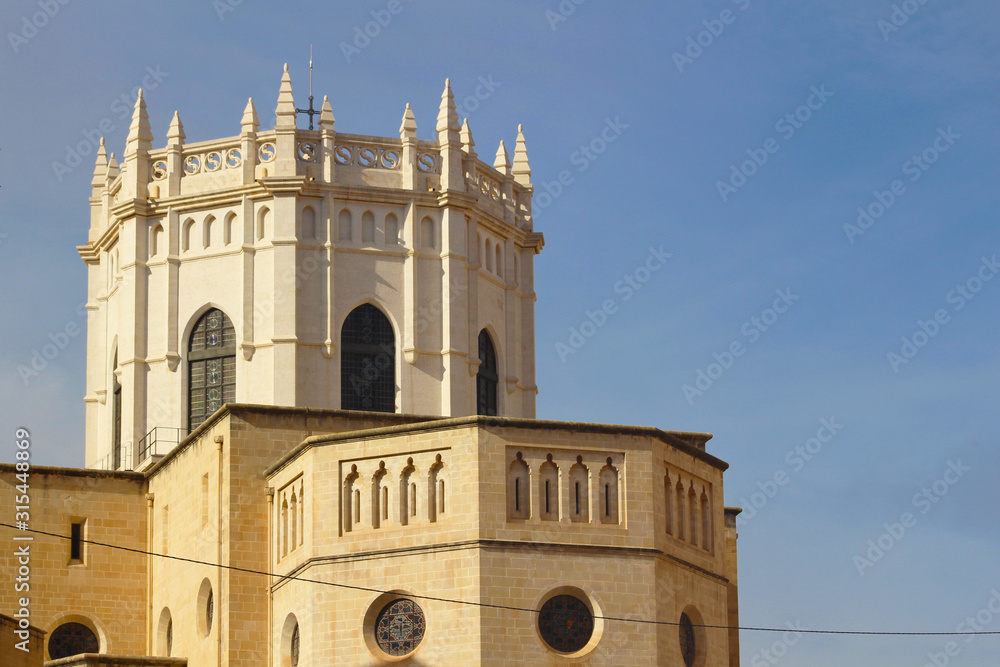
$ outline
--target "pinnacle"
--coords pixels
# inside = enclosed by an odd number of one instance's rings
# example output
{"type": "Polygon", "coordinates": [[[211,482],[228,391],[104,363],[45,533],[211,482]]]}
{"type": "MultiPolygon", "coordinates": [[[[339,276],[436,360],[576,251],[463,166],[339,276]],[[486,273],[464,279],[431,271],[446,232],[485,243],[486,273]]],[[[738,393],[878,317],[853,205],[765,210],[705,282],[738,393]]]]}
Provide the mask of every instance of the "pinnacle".
{"type": "Polygon", "coordinates": [[[108,159],[105,144],[105,139],[101,137],[95,162],[95,167],[92,180],[92,186],[99,188],[105,185],[108,168],[108,159]]]}
{"type": "Polygon", "coordinates": [[[296,115],[294,98],[293,96],[290,76],[287,63],[286,63],[282,74],[276,110],[276,122],[275,127],[294,128],[296,115]]]}
{"type": "Polygon", "coordinates": [[[530,185],[531,181],[531,170],[527,154],[527,150],[523,132],[523,126],[519,124],[512,172],[517,183],[524,185],[530,185]]]}
{"type": "Polygon", "coordinates": [[[252,97],[249,98],[241,120],[242,131],[245,133],[254,133],[258,130],[260,125],[255,106],[252,97]]]}
{"type": "Polygon", "coordinates": [[[450,84],[450,79],[446,79],[445,87],[442,95],[436,127],[440,140],[442,133],[449,133],[449,139],[457,140],[457,135],[452,136],[451,133],[457,133],[460,129],[458,114],[453,93],[450,84]]]}
{"type": "Polygon", "coordinates": [[[332,110],[332,107],[329,101],[328,96],[324,95],[321,111],[318,124],[321,129],[328,128],[332,130],[335,120],[332,110]]]}
{"type": "Polygon", "coordinates": [[[183,144],[186,137],[181,120],[180,121],[179,112],[175,111],[167,133],[168,145],[178,145],[183,144]]]}
{"type": "Polygon", "coordinates": [[[504,142],[502,139],[498,148],[494,163],[494,168],[495,168],[502,173],[507,173],[511,166],[509,156],[504,142]]]}
{"type": "Polygon", "coordinates": [[[404,112],[400,129],[400,134],[402,139],[410,138],[415,139],[416,137],[417,125],[415,120],[415,116],[409,103],[407,103],[404,112]]]}
{"type": "Polygon", "coordinates": [[[475,142],[472,135],[471,129],[469,125],[468,118],[465,118],[462,127],[460,137],[464,150],[472,156],[476,156],[475,149],[475,142]]]}
{"type": "Polygon", "coordinates": [[[126,155],[129,155],[137,151],[142,150],[149,151],[152,146],[152,136],[147,109],[145,103],[142,88],[139,88],[126,144],[126,155]]]}

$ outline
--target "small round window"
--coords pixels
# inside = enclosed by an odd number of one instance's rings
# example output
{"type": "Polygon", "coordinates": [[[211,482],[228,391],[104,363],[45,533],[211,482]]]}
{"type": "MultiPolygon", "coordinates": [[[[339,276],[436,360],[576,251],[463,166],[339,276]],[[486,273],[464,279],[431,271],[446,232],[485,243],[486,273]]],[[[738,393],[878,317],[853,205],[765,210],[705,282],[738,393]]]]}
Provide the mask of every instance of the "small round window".
{"type": "Polygon", "coordinates": [[[679,625],[679,638],[682,657],[686,667],[691,667],[695,664],[696,650],[696,638],[693,624],[690,618],[686,613],[682,613],[679,625]]]}
{"type": "Polygon", "coordinates": [[[55,660],[83,653],[99,653],[99,640],[93,631],[88,627],[80,623],[70,622],[58,626],[49,637],[48,648],[50,659],[55,660]]]}
{"type": "Polygon", "coordinates": [[[594,631],[594,617],[587,605],[579,599],[571,595],[558,595],[548,600],[541,608],[538,619],[539,631],[543,639],[553,650],[563,653],[573,653],[581,650],[589,643],[594,631]]]}
{"type": "Polygon", "coordinates": [[[426,623],[423,611],[416,602],[408,599],[396,599],[385,606],[378,615],[375,622],[375,637],[378,647],[389,656],[397,657],[404,656],[415,650],[421,641],[425,633],[426,623]]]}

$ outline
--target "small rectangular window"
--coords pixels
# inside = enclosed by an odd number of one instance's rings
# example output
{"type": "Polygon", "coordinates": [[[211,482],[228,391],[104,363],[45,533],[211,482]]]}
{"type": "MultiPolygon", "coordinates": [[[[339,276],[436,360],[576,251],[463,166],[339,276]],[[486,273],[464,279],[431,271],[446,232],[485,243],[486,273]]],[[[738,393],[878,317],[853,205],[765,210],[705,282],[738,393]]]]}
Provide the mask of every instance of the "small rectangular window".
{"type": "Polygon", "coordinates": [[[71,564],[78,564],[83,562],[83,558],[84,522],[71,522],[70,545],[70,558],[71,564]]]}

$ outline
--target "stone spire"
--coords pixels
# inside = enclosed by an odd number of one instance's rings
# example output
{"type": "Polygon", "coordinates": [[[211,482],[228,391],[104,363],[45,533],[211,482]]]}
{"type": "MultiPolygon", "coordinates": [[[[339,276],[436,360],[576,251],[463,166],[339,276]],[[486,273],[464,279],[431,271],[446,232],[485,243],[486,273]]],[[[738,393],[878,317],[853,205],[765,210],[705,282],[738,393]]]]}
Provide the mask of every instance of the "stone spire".
{"type": "Polygon", "coordinates": [[[450,79],[446,79],[445,87],[443,92],[437,119],[436,130],[438,134],[438,140],[440,144],[445,145],[453,143],[457,143],[460,139],[459,134],[460,128],[458,115],[453,93],[450,84],[450,79]]]}
{"type": "Polygon", "coordinates": [[[531,171],[528,159],[526,145],[523,133],[523,126],[519,124],[512,172],[515,182],[521,185],[526,186],[531,185],[531,171]]]}
{"type": "Polygon", "coordinates": [[[241,123],[242,133],[255,133],[258,131],[260,123],[252,97],[249,99],[242,116],[241,123]]]}
{"type": "Polygon", "coordinates": [[[167,145],[183,145],[186,136],[179,116],[179,112],[175,111],[167,133],[167,145]]]}
{"type": "Polygon", "coordinates": [[[105,146],[105,139],[101,137],[97,153],[92,180],[92,187],[99,190],[104,187],[107,179],[108,165],[108,158],[105,146]]]}
{"type": "Polygon", "coordinates": [[[407,103],[404,112],[400,128],[400,136],[402,140],[416,140],[417,125],[415,120],[415,116],[409,103],[407,103]]]}
{"type": "Polygon", "coordinates": [[[139,87],[137,97],[126,143],[125,159],[139,151],[148,152],[152,147],[152,133],[147,110],[143,96],[143,90],[139,87]]]}
{"type": "Polygon", "coordinates": [[[468,118],[465,118],[461,129],[460,138],[464,150],[469,156],[473,158],[477,156],[475,149],[475,142],[472,135],[468,120],[468,118]]]}
{"type": "Polygon", "coordinates": [[[320,130],[324,129],[333,130],[335,121],[331,105],[329,101],[328,96],[324,95],[324,96],[318,123],[320,130]]]}
{"type": "Polygon", "coordinates": [[[511,165],[509,157],[504,141],[501,141],[497,151],[493,167],[498,170],[502,175],[509,175],[511,165]]]}
{"type": "Polygon", "coordinates": [[[282,75],[276,111],[276,119],[275,128],[295,128],[296,113],[289,72],[287,63],[286,62],[282,75]]]}

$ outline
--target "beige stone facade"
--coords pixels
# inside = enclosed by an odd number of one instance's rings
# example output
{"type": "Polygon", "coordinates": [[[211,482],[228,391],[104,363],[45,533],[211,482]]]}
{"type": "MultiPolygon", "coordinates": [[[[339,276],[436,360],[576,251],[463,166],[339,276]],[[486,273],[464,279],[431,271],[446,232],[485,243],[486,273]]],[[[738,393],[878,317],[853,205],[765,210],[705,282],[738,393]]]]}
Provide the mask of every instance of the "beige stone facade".
{"type": "MultiPolygon", "coordinates": [[[[415,117],[407,104],[398,140],[336,133],[330,104],[325,99],[318,130],[299,130],[286,68],[272,132],[260,130],[253,102],[247,104],[239,137],[188,145],[176,115],[164,149],[153,150],[143,97],[139,97],[121,167],[102,153],[95,173],[89,243],[79,249],[89,270],[86,469],[32,468],[30,474],[32,546],[30,622],[48,635],[41,650],[49,665],[325,666],[330,665],[739,665],[737,623],[735,511],[724,506],[723,475],[727,465],[707,452],[708,434],[661,431],[655,428],[544,421],[535,418],[533,259],[544,242],[532,228],[530,167],[520,129],[512,162],[502,144],[492,167],[478,160],[468,124],[460,125],[446,84],[433,142],[417,141],[415,117]],[[392,326],[369,381],[391,388],[381,411],[345,410],[347,324],[360,304],[371,304],[392,326]],[[57,640],[70,624],[93,636],[98,654],[56,659],[57,640]],[[217,311],[218,347],[232,356],[209,356],[200,322],[217,311]],[[231,394],[210,392],[227,381],[231,394]]],[[[0,507],[14,506],[20,480],[14,465],[0,465],[0,507]]],[[[14,613],[19,597],[8,586],[0,590],[0,613],[14,613]]],[[[2,550],[0,572],[16,572],[17,560],[2,550]]]]}

